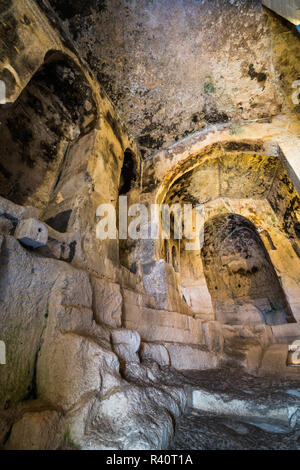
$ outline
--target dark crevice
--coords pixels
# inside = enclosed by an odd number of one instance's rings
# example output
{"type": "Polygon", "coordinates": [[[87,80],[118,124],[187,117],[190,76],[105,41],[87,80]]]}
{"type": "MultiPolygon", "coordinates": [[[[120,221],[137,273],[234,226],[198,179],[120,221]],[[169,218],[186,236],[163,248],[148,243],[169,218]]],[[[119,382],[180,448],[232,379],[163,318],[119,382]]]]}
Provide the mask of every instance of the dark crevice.
{"type": "Polygon", "coordinates": [[[125,151],[124,156],[123,166],[121,171],[120,184],[119,194],[122,195],[127,194],[133,186],[137,178],[136,171],[136,165],[133,153],[129,150],[129,149],[125,151]]]}

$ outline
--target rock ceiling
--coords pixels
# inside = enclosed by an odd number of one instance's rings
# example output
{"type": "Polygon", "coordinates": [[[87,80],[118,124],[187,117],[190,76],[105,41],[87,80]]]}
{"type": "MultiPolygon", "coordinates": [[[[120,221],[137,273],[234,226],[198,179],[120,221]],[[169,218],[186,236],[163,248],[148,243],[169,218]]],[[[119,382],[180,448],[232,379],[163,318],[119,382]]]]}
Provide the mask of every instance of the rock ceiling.
{"type": "Polygon", "coordinates": [[[120,116],[139,143],[143,155],[147,157],[154,151],[205,127],[216,123],[269,118],[289,108],[292,83],[300,73],[300,56],[299,39],[294,31],[278,17],[261,7],[261,2],[250,0],[231,1],[219,0],[171,0],[109,0],[91,0],[83,2],[50,0],[75,42],[76,48],[86,60],[118,110],[120,116]]]}

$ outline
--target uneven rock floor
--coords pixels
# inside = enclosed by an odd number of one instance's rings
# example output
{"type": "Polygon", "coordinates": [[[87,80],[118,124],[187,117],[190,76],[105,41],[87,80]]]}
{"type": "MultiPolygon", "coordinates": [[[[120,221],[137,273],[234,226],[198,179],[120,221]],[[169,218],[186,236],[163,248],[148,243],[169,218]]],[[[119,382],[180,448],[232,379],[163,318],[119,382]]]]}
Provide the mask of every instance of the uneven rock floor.
{"type": "MultiPolygon", "coordinates": [[[[255,425],[226,416],[217,416],[197,410],[191,410],[180,418],[177,423],[175,436],[170,446],[170,450],[275,450],[300,450],[300,430],[287,433],[279,432],[276,427],[270,432],[265,431],[255,425]]],[[[266,427],[269,423],[264,423],[266,427]]]]}
{"type": "MultiPolygon", "coordinates": [[[[199,371],[187,371],[183,373],[184,379],[192,388],[192,392],[197,391],[215,397],[218,405],[217,413],[194,408],[192,404],[185,414],[177,420],[175,435],[170,447],[171,450],[244,450],[252,449],[279,450],[300,450],[300,380],[279,380],[255,377],[230,369],[199,371]],[[248,416],[241,417],[234,414],[239,412],[233,407],[246,404],[248,416]],[[270,411],[274,412],[275,420],[263,415],[270,411]],[[287,410],[286,418],[283,410],[287,410]],[[224,406],[225,413],[221,413],[224,406]],[[232,408],[232,414],[228,411],[232,408]],[[278,417],[275,415],[278,409],[278,417]]],[[[195,398],[194,406],[199,406],[195,398]]]]}

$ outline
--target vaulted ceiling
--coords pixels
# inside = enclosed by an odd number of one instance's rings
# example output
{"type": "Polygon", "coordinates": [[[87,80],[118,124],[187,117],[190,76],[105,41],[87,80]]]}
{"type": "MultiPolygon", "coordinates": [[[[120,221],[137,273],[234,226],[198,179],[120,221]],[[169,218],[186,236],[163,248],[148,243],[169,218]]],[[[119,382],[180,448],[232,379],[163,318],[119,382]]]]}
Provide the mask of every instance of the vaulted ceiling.
{"type": "Polygon", "coordinates": [[[291,96],[292,83],[300,74],[300,58],[299,35],[287,24],[268,10],[262,8],[261,2],[254,0],[138,0],[108,0],[66,1],[49,0],[74,40],[78,52],[84,57],[114,103],[120,116],[139,143],[142,153],[146,157],[151,156],[156,150],[205,127],[220,123],[228,123],[252,119],[267,119],[291,108],[293,112],[300,112],[300,106],[292,107],[291,96]]]}

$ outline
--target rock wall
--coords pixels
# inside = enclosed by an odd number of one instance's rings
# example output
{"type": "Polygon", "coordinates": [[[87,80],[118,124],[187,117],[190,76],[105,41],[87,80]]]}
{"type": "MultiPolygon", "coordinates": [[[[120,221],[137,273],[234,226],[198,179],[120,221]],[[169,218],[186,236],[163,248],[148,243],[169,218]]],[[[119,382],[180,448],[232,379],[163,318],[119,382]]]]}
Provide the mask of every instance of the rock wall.
{"type": "Polygon", "coordinates": [[[227,214],[213,217],[206,224],[204,245],[202,251],[205,275],[212,298],[217,319],[225,323],[244,324],[265,322],[270,325],[280,324],[290,322],[296,322],[289,309],[285,296],[274,269],[263,244],[253,225],[246,219],[234,214],[227,214]]]}
{"type": "Polygon", "coordinates": [[[112,330],[95,322],[92,307],[92,290],[88,274],[84,271],[77,270],[65,263],[40,257],[34,254],[29,255],[13,237],[6,236],[3,240],[1,255],[1,306],[5,309],[1,321],[2,336],[7,342],[7,365],[0,375],[0,441],[9,449],[54,449],[59,448],[112,449],[137,449],[166,448],[173,434],[173,424],[171,416],[176,417],[184,410],[187,402],[187,390],[179,387],[161,389],[160,372],[157,365],[151,373],[149,368],[141,366],[139,356],[133,353],[139,349],[140,341],[138,333],[125,330],[112,330]],[[121,376],[119,358],[127,364],[127,379],[121,376]],[[130,364],[133,360],[137,366],[130,375],[130,364]],[[10,291],[13,279],[14,293],[10,291]]]}
{"type": "Polygon", "coordinates": [[[263,357],[263,370],[271,371],[269,357],[280,356],[282,366],[285,348],[269,348],[277,338],[282,343],[299,331],[299,301],[298,228],[297,162],[293,156],[299,142],[297,113],[279,87],[278,74],[283,67],[287,85],[293,79],[289,60],[279,65],[270,38],[282,30],[276,50],[290,46],[293,34],[273,16],[266,17],[256,1],[225,2],[172,2],[96,1],[83,2],[3,1],[0,76],[7,86],[6,105],[0,108],[2,138],[0,217],[0,331],[7,348],[7,363],[0,366],[0,446],[6,449],[166,449],[174,433],[174,421],[190,403],[190,387],[178,371],[236,367],[258,374],[263,357]],[[297,323],[293,331],[283,325],[224,325],[215,319],[214,303],[197,256],[183,256],[179,243],[171,240],[167,251],[160,239],[137,242],[97,239],[97,207],[102,203],[112,203],[115,208],[119,194],[128,196],[129,203],[142,202],[148,204],[174,200],[206,202],[211,217],[220,212],[244,215],[258,228],[297,323]],[[141,165],[141,157],[201,128],[205,129],[162,151],[141,165]],[[269,122],[232,126],[231,120],[252,118],[269,122]],[[291,115],[270,120],[282,109],[291,115]],[[117,112],[106,94],[104,88],[118,107],[117,112]],[[118,112],[133,132],[131,137],[118,112]],[[232,32],[224,41],[224,30],[232,32]]]}
{"type": "Polygon", "coordinates": [[[52,191],[58,183],[58,178],[64,164],[64,158],[70,144],[92,130],[97,118],[97,109],[89,86],[80,70],[64,55],[50,53],[45,63],[34,76],[14,105],[1,110],[1,130],[3,138],[1,142],[1,196],[6,197],[16,203],[27,205],[33,204],[37,207],[43,209],[47,206],[52,191]],[[6,159],[7,155],[11,155],[11,159],[6,159]]]}

